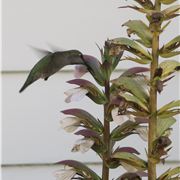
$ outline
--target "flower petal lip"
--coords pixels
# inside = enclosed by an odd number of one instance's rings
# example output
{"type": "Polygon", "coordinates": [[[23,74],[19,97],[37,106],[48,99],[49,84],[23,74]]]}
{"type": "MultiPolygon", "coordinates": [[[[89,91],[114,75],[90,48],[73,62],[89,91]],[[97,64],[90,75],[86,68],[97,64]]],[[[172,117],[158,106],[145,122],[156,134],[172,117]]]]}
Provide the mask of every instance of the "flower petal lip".
{"type": "Polygon", "coordinates": [[[74,146],[71,151],[73,152],[77,152],[80,151],[81,153],[85,153],[86,152],[94,145],[94,141],[89,138],[85,138],[77,140],[74,146]]]}
{"type": "Polygon", "coordinates": [[[119,108],[117,107],[118,108],[114,108],[111,112],[112,117],[114,122],[118,125],[120,126],[120,125],[129,120],[130,121],[135,122],[135,120],[133,116],[131,115],[119,115],[118,112],[119,108]]]}
{"type": "Polygon", "coordinates": [[[76,174],[76,172],[74,168],[68,168],[70,169],[65,169],[59,170],[55,172],[55,176],[57,180],[69,180],[73,178],[76,174]]]}
{"type": "Polygon", "coordinates": [[[74,132],[78,127],[80,125],[81,119],[76,117],[68,117],[64,118],[64,119],[60,121],[60,125],[62,129],[63,128],[65,131],[70,132],[74,132]]]}
{"type": "Polygon", "coordinates": [[[76,65],[75,67],[74,74],[75,79],[76,78],[80,78],[85,74],[88,72],[87,67],[84,65],[76,65]]]}
{"type": "Polygon", "coordinates": [[[78,101],[85,97],[88,92],[89,91],[81,87],[79,87],[77,88],[71,89],[65,92],[66,95],[68,96],[65,100],[66,103],[69,103],[73,101],[78,101]]]}
{"type": "Polygon", "coordinates": [[[123,167],[123,168],[129,172],[137,172],[137,169],[134,167],[124,162],[121,162],[121,164],[123,167]]]}
{"type": "Polygon", "coordinates": [[[141,127],[137,127],[135,130],[139,135],[140,136],[142,140],[147,141],[148,141],[148,128],[145,126],[139,126],[141,127]]]}

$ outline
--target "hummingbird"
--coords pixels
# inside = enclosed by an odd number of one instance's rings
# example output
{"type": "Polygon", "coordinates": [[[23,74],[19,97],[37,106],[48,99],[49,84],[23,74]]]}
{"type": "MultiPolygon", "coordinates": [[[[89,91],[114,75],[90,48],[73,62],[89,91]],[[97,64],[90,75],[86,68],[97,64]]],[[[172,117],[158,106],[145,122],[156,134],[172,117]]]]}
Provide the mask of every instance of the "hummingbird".
{"type": "Polygon", "coordinates": [[[47,55],[37,62],[31,70],[24,84],[20,90],[19,89],[19,93],[20,93],[26,89],[26,88],[37,80],[41,78],[45,80],[48,80],[49,77],[57,72],[62,68],[67,65],[82,64],[84,64],[83,59],[83,55],[80,51],[76,50],[69,50],[67,51],[59,51],[52,53],[53,52],[49,52],[47,55]]]}

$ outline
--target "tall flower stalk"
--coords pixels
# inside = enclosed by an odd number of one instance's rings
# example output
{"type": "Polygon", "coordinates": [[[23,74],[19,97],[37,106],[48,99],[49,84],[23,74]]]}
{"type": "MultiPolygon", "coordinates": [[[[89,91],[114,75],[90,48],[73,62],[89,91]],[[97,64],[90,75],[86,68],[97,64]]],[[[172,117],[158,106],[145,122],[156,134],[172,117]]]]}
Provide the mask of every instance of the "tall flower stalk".
{"type": "Polygon", "coordinates": [[[91,149],[102,159],[102,172],[101,176],[97,174],[84,164],[75,160],[64,160],[57,163],[66,166],[65,169],[56,172],[57,179],[67,180],[68,179],[77,179],[110,180],[110,169],[123,167],[127,172],[116,177],[116,180],[121,180],[125,179],[132,180],[141,179],[145,175],[150,180],[162,180],[179,179],[180,167],[168,170],[161,175],[156,172],[156,165],[162,162],[164,163],[171,145],[170,135],[171,127],[177,120],[173,117],[180,112],[179,106],[180,100],[174,100],[159,108],[157,104],[158,93],[162,93],[164,85],[175,76],[174,73],[180,69],[180,62],[173,60],[166,60],[160,63],[159,58],[170,58],[180,54],[178,50],[180,43],[180,35],[174,38],[160,47],[160,36],[169,24],[170,20],[178,16],[180,5],[171,5],[177,0],[156,0],[153,2],[150,0],[134,0],[138,5],[119,7],[122,8],[130,8],[146,15],[149,24],[147,24],[141,20],[130,20],[123,24],[127,29],[128,38],[120,37],[113,39],[108,39],[105,43],[104,48],[99,48],[101,56],[100,60],[93,56],[84,54],[77,50],[62,51],[49,53],[38,62],[32,69],[28,77],[20,91],[21,92],[37,80],[41,78],[45,80],[65,66],[70,65],[76,65],[75,76],[77,78],[69,81],[67,83],[79,86],[65,92],[67,96],[65,102],[69,103],[73,101],[78,101],[85,97],[89,98],[96,104],[104,106],[104,116],[102,120],[95,117],[85,110],[76,108],[63,110],[62,113],[68,117],[64,118],[60,123],[62,128],[66,131],[82,137],[75,144],[72,149],[72,152],[80,152],[84,153],[91,149]],[[148,147],[146,151],[147,157],[147,161],[139,158],[140,152],[133,147],[124,147],[122,143],[118,144],[116,143],[136,133],[143,141],[147,141],[148,147]],[[121,61],[135,61],[142,66],[130,68],[114,79],[110,77],[121,61]],[[86,72],[90,73],[96,82],[96,84],[81,78],[86,72]],[[115,128],[111,130],[111,122],[113,121],[117,124],[115,128]],[[161,11],[162,4],[171,6],[161,11]],[[134,39],[130,38],[132,35],[137,37],[134,39]],[[148,65],[148,67],[144,67],[141,65],[148,65]],[[126,55],[127,51],[130,55],[126,55]]]}

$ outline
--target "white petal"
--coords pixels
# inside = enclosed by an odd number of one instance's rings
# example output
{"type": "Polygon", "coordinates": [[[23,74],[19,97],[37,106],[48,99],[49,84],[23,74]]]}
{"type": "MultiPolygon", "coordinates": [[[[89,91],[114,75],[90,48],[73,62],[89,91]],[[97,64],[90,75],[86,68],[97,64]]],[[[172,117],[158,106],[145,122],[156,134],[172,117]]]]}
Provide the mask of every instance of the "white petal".
{"type": "Polygon", "coordinates": [[[79,86],[78,88],[74,88],[70,89],[63,93],[66,94],[64,95],[70,96],[75,93],[79,91],[79,86]]]}
{"type": "Polygon", "coordinates": [[[73,148],[72,147],[72,152],[76,152],[80,151],[81,153],[85,153],[86,152],[93,146],[94,142],[94,141],[88,138],[83,138],[85,139],[81,139],[77,141],[76,142],[73,148]]]}
{"type": "Polygon", "coordinates": [[[120,125],[129,120],[134,122],[135,121],[133,116],[131,115],[119,115],[118,112],[119,108],[114,108],[111,112],[112,117],[114,122],[118,125],[120,126],[120,125]]]}
{"type": "Polygon", "coordinates": [[[69,180],[73,178],[76,174],[76,171],[73,169],[67,169],[69,170],[64,169],[62,170],[58,170],[60,171],[55,172],[55,176],[57,180],[69,180]]]}
{"type": "Polygon", "coordinates": [[[134,167],[124,162],[121,162],[121,164],[126,171],[131,172],[137,172],[137,169],[134,167]]]}
{"type": "Polygon", "coordinates": [[[148,128],[146,126],[142,126],[137,128],[136,129],[137,134],[138,133],[142,140],[147,141],[148,141],[148,128]]]}
{"type": "Polygon", "coordinates": [[[78,92],[74,93],[71,97],[71,101],[78,101],[84,98],[88,92],[86,89],[81,88],[78,92]]]}
{"type": "Polygon", "coordinates": [[[84,96],[85,98],[85,96],[88,92],[89,91],[83,88],[79,87],[78,88],[70,89],[70,90],[65,92],[66,96],[67,94],[68,96],[65,100],[65,102],[69,103],[70,102],[74,101],[78,101],[82,99],[84,96]]]}
{"type": "Polygon", "coordinates": [[[80,126],[80,122],[81,120],[79,118],[75,117],[68,117],[64,118],[64,119],[60,121],[60,125],[62,129],[63,128],[65,131],[70,132],[74,132],[78,127],[79,124],[80,126]]]}
{"type": "Polygon", "coordinates": [[[77,126],[67,126],[69,127],[65,127],[64,130],[69,133],[73,132],[79,127],[77,126]]]}
{"type": "Polygon", "coordinates": [[[77,78],[81,78],[84,74],[88,72],[87,67],[83,65],[76,65],[75,67],[74,76],[77,78]]]}

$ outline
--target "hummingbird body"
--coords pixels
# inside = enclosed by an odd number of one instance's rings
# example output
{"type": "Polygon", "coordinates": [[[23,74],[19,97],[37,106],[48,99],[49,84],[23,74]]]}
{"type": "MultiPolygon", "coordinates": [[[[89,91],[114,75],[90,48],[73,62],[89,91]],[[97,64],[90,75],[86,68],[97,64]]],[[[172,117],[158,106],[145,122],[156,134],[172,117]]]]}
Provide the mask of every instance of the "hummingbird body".
{"type": "Polygon", "coordinates": [[[62,68],[67,65],[79,64],[83,64],[82,54],[80,51],[76,50],[68,50],[70,51],[65,51],[50,53],[37,62],[30,72],[27,78],[27,79],[22,87],[19,92],[21,93],[21,92],[31,84],[37,80],[41,78],[45,80],[46,80],[52,75],[59,71],[62,68]]]}

